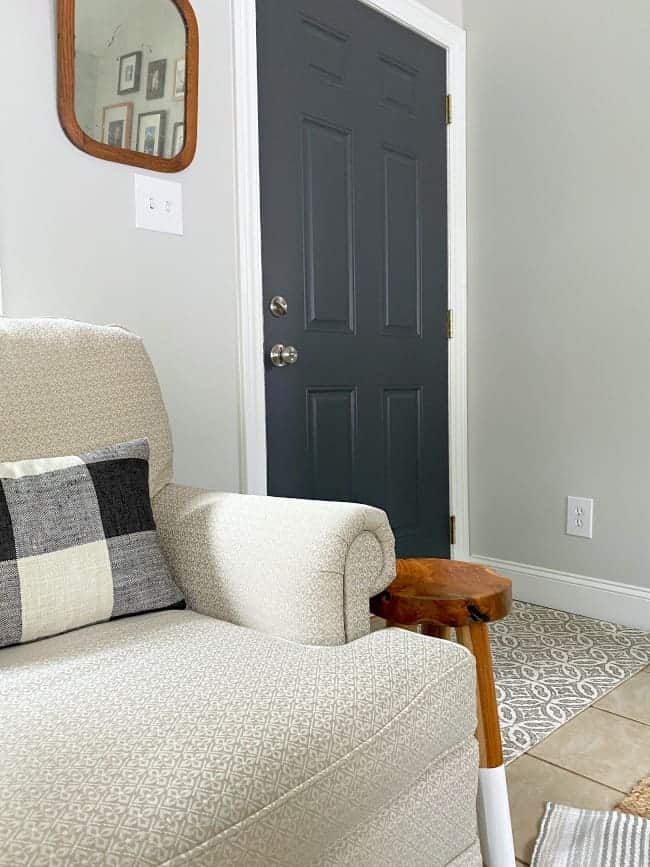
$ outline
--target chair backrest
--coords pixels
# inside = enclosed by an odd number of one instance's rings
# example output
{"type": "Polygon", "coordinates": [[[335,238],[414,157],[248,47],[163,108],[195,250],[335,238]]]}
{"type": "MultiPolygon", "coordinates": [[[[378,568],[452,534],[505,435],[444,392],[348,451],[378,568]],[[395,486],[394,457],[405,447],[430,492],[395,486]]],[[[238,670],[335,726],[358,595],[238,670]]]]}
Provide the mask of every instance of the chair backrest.
{"type": "Polygon", "coordinates": [[[150,444],[150,489],[154,495],[172,479],[172,446],[168,420],[156,374],[140,338],[120,327],[91,325],[60,319],[16,319],[0,317],[0,461],[84,453],[111,444],[147,437],[150,444]]]}

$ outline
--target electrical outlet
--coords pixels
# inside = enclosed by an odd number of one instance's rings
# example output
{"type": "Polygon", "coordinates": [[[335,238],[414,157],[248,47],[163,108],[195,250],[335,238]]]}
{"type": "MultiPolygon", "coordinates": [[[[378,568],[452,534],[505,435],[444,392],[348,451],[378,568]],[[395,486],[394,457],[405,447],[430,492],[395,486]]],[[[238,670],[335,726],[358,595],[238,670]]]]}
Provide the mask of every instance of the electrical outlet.
{"type": "Polygon", "coordinates": [[[567,503],[566,528],[566,534],[591,539],[593,536],[593,499],[589,498],[567,496],[567,503]]]}

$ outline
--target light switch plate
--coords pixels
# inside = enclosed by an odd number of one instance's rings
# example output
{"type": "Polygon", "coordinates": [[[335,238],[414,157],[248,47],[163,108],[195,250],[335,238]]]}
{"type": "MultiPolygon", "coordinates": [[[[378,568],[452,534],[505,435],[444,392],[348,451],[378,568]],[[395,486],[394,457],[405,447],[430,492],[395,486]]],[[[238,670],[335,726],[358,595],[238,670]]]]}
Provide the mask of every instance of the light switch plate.
{"type": "Polygon", "coordinates": [[[183,235],[183,204],[182,185],[178,182],[163,180],[157,177],[135,174],[135,213],[136,227],[149,230],[179,235],[183,235]]]}
{"type": "Polygon", "coordinates": [[[593,499],[590,498],[567,496],[566,534],[591,539],[593,535],[593,499]]]}

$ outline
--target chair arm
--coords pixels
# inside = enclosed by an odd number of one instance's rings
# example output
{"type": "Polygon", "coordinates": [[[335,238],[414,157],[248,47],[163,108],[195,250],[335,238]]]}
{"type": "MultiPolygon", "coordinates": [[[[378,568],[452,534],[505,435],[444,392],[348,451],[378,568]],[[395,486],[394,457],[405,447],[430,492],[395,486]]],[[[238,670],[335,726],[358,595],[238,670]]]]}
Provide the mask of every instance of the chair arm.
{"type": "Polygon", "coordinates": [[[153,506],[162,545],[176,580],[186,596],[188,607],[197,612],[305,644],[333,645],[346,643],[369,632],[369,598],[384,590],[395,577],[394,539],[386,517],[381,510],[361,505],[218,493],[169,483],[154,499],[153,506]]]}

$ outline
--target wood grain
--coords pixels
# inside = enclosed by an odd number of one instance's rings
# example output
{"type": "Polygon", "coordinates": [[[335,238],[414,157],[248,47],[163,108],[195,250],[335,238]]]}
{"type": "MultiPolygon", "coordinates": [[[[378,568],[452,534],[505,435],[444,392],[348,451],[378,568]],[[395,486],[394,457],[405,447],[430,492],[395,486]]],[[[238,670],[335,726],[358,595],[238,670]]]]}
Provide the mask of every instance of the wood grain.
{"type": "Polygon", "coordinates": [[[477,737],[479,744],[480,766],[484,768],[494,768],[503,765],[502,743],[495,688],[488,629],[482,622],[468,626],[460,627],[457,631],[458,641],[473,653],[476,662],[477,680],[477,706],[478,714],[477,737]]]}
{"type": "Polygon", "coordinates": [[[384,619],[402,624],[435,623],[442,626],[455,627],[499,620],[509,613],[512,603],[511,581],[482,565],[432,558],[398,559],[396,579],[387,590],[371,599],[371,611],[384,619]]]}
{"type": "Polygon", "coordinates": [[[452,636],[452,629],[449,627],[429,622],[422,624],[421,628],[422,634],[423,634],[433,637],[437,637],[444,640],[451,640],[452,636]]]}
{"type": "Polygon", "coordinates": [[[194,158],[197,145],[198,107],[199,33],[196,16],[189,0],[169,0],[177,7],[185,25],[186,37],[185,139],[183,148],[178,155],[168,158],[148,155],[130,149],[113,147],[93,139],[82,130],[76,117],[75,102],[75,0],[58,0],[57,17],[57,67],[58,73],[57,102],[60,121],[64,131],[72,143],[83,151],[98,158],[160,172],[177,172],[187,168],[194,158]]]}

